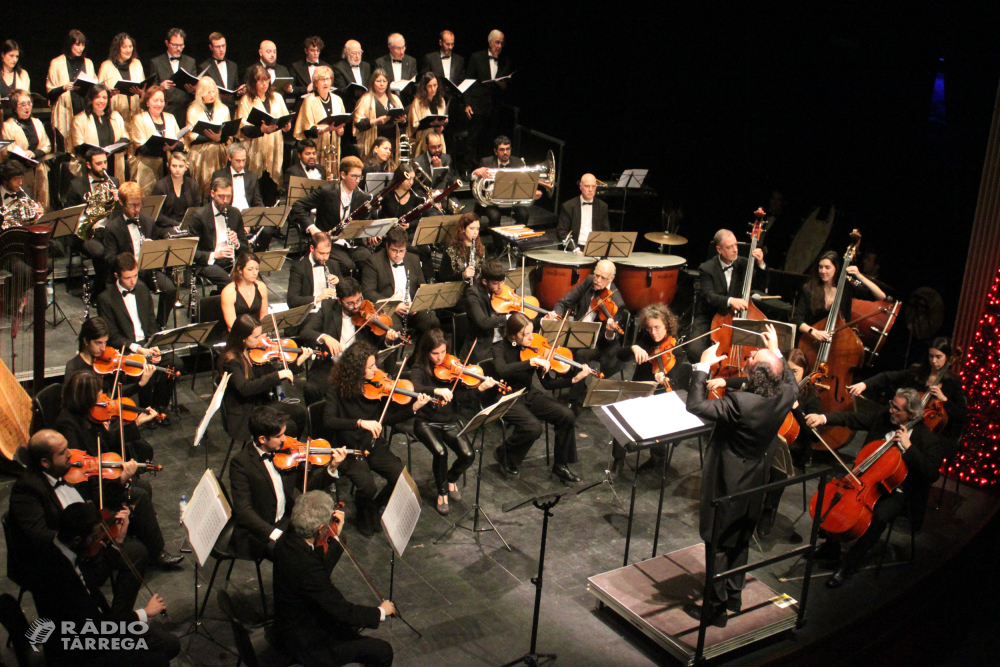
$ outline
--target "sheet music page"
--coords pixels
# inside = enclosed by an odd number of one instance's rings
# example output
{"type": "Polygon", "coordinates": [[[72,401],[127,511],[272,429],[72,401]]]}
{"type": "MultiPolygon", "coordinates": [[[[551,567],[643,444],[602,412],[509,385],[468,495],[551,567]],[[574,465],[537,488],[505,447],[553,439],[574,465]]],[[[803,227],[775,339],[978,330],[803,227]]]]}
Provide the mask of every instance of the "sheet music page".
{"type": "Polygon", "coordinates": [[[401,557],[406,547],[418,520],[421,510],[421,505],[416,486],[405,467],[398,479],[393,492],[381,519],[382,526],[396,554],[401,557]]]}
{"type": "Polygon", "coordinates": [[[213,472],[211,469],[205,471],[190,500],[181,521],[187,530],[189,541],[201,567],[204,566],[211,553],[217,539],[231,515],[231,508],[223,495],[213,472]]]}
{"type": "Polygon", "coordinates": [[[648,169],[629,169],[624,171],[620,177],[616,187],[632,187],[636,188],[641,187],[648,173],[648,169]]]}
{"type": "Polygon", "coordinates": [[[619,424],[623,419],[629,428],[642,439],[654,438],[690,429],[701,427],[703,423],[698,417],[688,412],[684,403],[674,391],[652,396],[626,400],[600,408],[619,424]],[[620,420],[611,413],[611,408],[621,416],[620,420]]]}
{"type": "Polygon", "coordinates": [[[193,445],[195,447],[199,446],[201,441],[205,434],[208,424],[215,413],[219,410],[225,390],[228,384],[230,373],[225,373],[217,388],[203,417],[198,427],[193,445]]]}

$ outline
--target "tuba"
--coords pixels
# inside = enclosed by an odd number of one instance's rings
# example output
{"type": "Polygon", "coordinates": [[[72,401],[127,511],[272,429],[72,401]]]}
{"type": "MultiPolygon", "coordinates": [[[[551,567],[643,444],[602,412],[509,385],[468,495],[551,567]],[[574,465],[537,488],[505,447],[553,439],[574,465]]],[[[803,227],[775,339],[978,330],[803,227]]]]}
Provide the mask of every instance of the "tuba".
{"type": "Polygon", "coordinates": [[[503,173],[540,173],[538,184],[551,188],[555,186],[556,172],[556,166],[553,152],[549,151],[544,162],[534,166],[518,168],[508,168],[490,169],[487,177],[473,176],[471,187],[474,198],[483,206],[495,206],[508,207],[517,205],[528,206],[534,203],[534,197],[519,199],[494,199],[493,192],[496,176],[503,173]]]}
{"type": "Polygon", "coordinates": [[[115,207],[117,200],[114,184],[108,179],[96,185],[93,190],[85,195],[86,206],[76,229],[76,235],[84,241],[90,240],[94,235],[94,231],[99,222],[108,217],[115,207]]]}

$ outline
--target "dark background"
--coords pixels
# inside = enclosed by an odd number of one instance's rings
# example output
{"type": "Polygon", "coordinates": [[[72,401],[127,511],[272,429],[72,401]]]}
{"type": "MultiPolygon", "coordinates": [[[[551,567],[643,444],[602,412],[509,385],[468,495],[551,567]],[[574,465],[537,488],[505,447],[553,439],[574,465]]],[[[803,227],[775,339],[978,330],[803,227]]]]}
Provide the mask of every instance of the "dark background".
{"type": "MultiPolygon", "coordinates": [[[[219,29],[227,35],[230,55],[242,68],[254,60],[260,39],[276,41],[280,63],[288,65],[302,57],[302,38],[317,33],[328,43],[322,59],[335,63],[346,38],[358,38],[369,61],[387,52],[385,37],[395,30],[405,35],[409,54],[418,58],[436,48],[437,32],[446,27],[456,33],[456,51],[465,56],[485,48],[489,29],[502,29],[517,72],[509,92],[524,125],[567,141],[561,172],[564,198],[572,195],[578,175],[588,170],[604,180],[628,167],[647,168],[661,201],[629,209],[629,229],[661,229],[660,202],[684,208],[680,232],[692,240],[679,251],[694,264],[702,259],[713,231],[725,225],[740,233],[754,208],[765,205],[775,188],[786,194],[794,224],[817,206],[836,205],[836,226],[830,246],[842,254],[850,227],[862,229],[863,249],[879,252],[882,278],[903,298],[921,284],[940,290],[946,305],[945,331],[950,331],[960,288],[995,94],[1000,53],[995,33],[1000,3],[909,2],[905,3],[725,3],[721,2],[575,5],[567,3],[223,3],[24,3],[8,9],[1,37],[18,40],[36,92],[42,92],[48,61],[60,52],[67,29],[78,28],[89,37],[87,54],[99,68],[114,32],[127,31],[136,39],[142,61],[162,52],[166,28],[176,25],[188,31],[186,54],[207,58],[207,33],[219,29]],[[944,115],[930,116],[935,75],[941,71],[945,81],[944,115]]],[[[543,157],[525,152],[529,164],[543,157]]]]}

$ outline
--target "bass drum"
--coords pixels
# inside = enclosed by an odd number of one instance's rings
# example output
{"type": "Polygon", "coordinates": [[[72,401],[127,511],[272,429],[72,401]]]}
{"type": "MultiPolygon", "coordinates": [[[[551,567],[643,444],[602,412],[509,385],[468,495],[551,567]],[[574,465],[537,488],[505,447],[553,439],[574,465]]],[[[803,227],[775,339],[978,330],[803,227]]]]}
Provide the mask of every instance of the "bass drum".
{"type": "Polygon", "coordinates": [[[535,261],[536,265],[531,271],[529,277],[533,296],[537,298],[541,307],[547,310],[552,310],[557,302],[562,298],[574,287],[592,273],[593,267],[596,263],[595,259],[579,254],[550,249],[525,251],[526,258],[535,261]]]}
{"type": "Polygon", "coordinates": [[[686,264],[686,260],[680,256],[641,252],[634,252],[629,257],[613,260],[617,267],[615,282],[627,307],[634,313],[651,304],[656,303],[670,304],[676,294],[679,271],[686,264]]]}

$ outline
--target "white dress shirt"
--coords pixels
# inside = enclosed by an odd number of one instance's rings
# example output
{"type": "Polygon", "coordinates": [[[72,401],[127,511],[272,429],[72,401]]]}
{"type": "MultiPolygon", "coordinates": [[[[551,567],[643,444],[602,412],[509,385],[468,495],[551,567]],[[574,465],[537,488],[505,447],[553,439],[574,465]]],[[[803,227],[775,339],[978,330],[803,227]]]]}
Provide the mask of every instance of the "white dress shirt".
{"type": "Polygon", "coordinates": [[[133,249],[133,253],[138,260],[143,239],[138,226],[138,220],[135,221],[135,224],[131,224],[128,218],[125,218],[126,226],[131,238],[133,249]]]}
{"type": "Polygon", "coordinates": [[[173,73],[177,73],[179,69],[180,65],[180,60],[171,60],[168,54],[168,62],[171,68],[173,73]]]}
{"type": "Polygon", "coordinates": [[[307,64],[307,68],[310,82],[312,81],[315,70],[318,66],[318,64],[307,64]]]}
{"type": "Polygon", "coordinates": [[[451,80],[451,70],[452,56],[442,56],[441,61],[442,69],[444,74],[444,78],[451,80]]]}
{"type": "MultiPolygon", "coordinates": [[[[226,224],[226,219],[223,213],[218,209],[213,200],[212,207],[216,237],[216,250],[222,246],[227,244],[229,230],[226,224]]],[[[215,257],[211,256],[207,263],[212,266],[215,262],[215,257]]]]}
{"type": "Polygon", "coordinates": [[[581,212],[580,229],[577,241],[577,245],[582,248],[585,247],[587,241],[592,231],[593,207],[594,209],[593,200],[587,205],[583,205],[587,202],[581,194],[580,200],[581,202],[581,212]]]}
{"type": "Polygon", "coordinates": [[[63,509],[72,504],[84,502],[84,500],[79,492],[72,486],[66,483],[60,484],[56,486],[60,481],[47,473],[43,473],[51,486],[55,487],[55,492],[63,509]]]}
{"type": "Polygon", "coordinates": [[[732,276],[734,269],[729,267],[734,267],[734,263],[727,264],[722,260],[720,255],[719,260],[720,264],[723,270],[723,272],[726,282],[727,288],[727,292],[731,285],[732,276]]]}
{"type": "MultiPolygon", "coordinates": [[[[262,458],[266,452],[254,444],[254,447],[260,456],[271,478],[277,502],[276,516],[272,522],[277,523],[284,516],[286,503],[282,479],[276,468],[271,460],[262,458]]],[[[272,541],[276,541],[281,535],[283,531],[276,527],[269,536],[272,541]]]]}
{"type": "Polygon", "coordinates": [[[239,178],[236,173],[230,166],[231,178],[233,185],[233,196],[232,205],[239,210],[243,211],[250,208],[246,195],[246,186],[245,184],[246,176],[245,167],[243,172],[239,172],[239,178]]]}
{"type": "Polygon", "coordinates": [[[402,63],[391,62],[391,65],[393,73],[393,81],[400,81],[403,79],[402,74],[402,63]]]}
{"type": "Polygon", "coordinates": [[[271,82],[273,83],[276,77],[276,72],[274,64],[270,66],[262,61],[260,63],[265,69],[269,74],[271,82]]]}
{"type": "MultiPolygon", "coordinates": [[[[145,336],[137,309],[136,297],[134,292],[123,296],[123,300],[128,313],[132,321],[135,335],[136,342],[130,345],[130,350],[134,352],[139,349],[138,341],[144,340],[145,336]]],[[[118,280],[115,285],[120,292],[126,289],[118,280]]]]}
{"type": "Polygon", "coordinates": [[[303,170],[307,178],[311,179],[318,180],[322,178],[320,171],[317,167],[308,167],[303,163],[300,162],[303,170]]]}
{"type": "Polygon", "coordinates": [[[405,301],[409,301],[409,296],[407,290],[407,275],[405,262],[401,262],[399,267],[395,267],[390,259],[390,266],[392,271],[395,287],[392,298],[405,301]]]}
{"type": "Polygon", "coordinates": [[[341,339],[342,347],[345,350],[356,341],[356,328],[351,318],[351,316],[346,310],[342,310],[341,339]]]}
{"type": "Polygon", "coordinates": [[[342,186],[341,185],[340,202],[341,203],[340,218],[341,222],[351,213],[351,204],[353,193],[342,186]]]}
{"type": "Polygon", "coordinates": [[[228,76],[227,65],[224,60],[223,62],[217,62],[216,65],[218,71],[220,75],[220,78],[223,83],[224,88],[228,83],[228,76]]]}
{"type": "Polygon", "coordinates": [[[357,65],[352,65],[351,69],[356,83],[363,85],[365,84],[361,81],[362,77],[360,66],[360,63],[357,65]]]}

